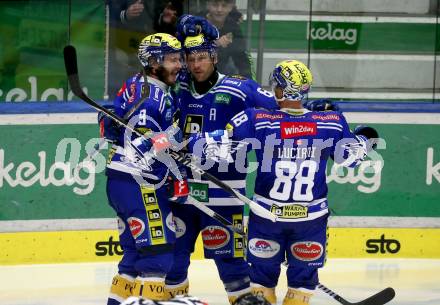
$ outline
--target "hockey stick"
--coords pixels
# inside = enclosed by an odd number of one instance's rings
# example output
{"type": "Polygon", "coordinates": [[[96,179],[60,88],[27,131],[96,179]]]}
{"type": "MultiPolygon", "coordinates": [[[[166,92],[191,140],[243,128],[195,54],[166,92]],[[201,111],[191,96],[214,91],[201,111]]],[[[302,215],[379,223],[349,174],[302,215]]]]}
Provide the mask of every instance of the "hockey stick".
{"type": "MultiPolygon", "coordinates": [[[[357,302],[350,302],[345,299],[327,287],[321,283],[317,284],[317,288],[321,290],[327,294],[332,297],[341,304],[346,305],[383,305],[387,303],[393,299],[395,295],[394,289],[390,287],[386,288],[379,292],[361,301],[357,302]]],[[[287,260],[282,263],[283,266],[288,267],[287,260]]]]}
{"type": "Polygon", "coordinates": [[[212,182],[228,193],[235,197],[239,200],[247,204],[252,208],[259,211],[264,214],[265,214],[267,218],[274,222],[277,220],[277,216],[272,213],[234,189],[211,174],[198,167],[198,166],[191,162],[191,160],[180,154],[174,151],[170,151],[169,153],[174,160],[182,164],[201,175],[203,177],[212,182]]]}
{"type": "Polygon", "coordinates": [[[246,233],[241,229],[236,226],[235,226],[226,219],[220,215],[204,204],[200,202],[194,198],[189,196],[187,200],[191,204],[209,216],[213,218],[223,225],[228,228],[232,231],[243,236],[246,236],[246,233]]]}
{"type": "MultiPolygon", "coordinates": [[[[131,115],[135,112],[149,95],[149,86],[145,77],[145,81],[142,86],[141,93],[141,98],[132,106],[128,112],[124,114],[123,118],[124,120],[128,120],[131,115]]],[[[93,150],[89,152],[83,162],[85,162],[93,160],[99,152],[103,149],[105,144],[107,143],[107,139],[103,138],[101,138],[98,143],[94,146],[93,150]]]]}
{"type": "Polygon", "coordinates": [[[330,289],[320,283],[317,287],[318,288],[335,299],[335,300],[344,305],[382,305],[387,303],[393,299],[395,295],[395,292],[393,288],[389,287],[361,301],[352,303],[346,300],[330,289]]]}
{"type": "MultiPolygon", "coordinates": [[[[85,94],[80,85],[78,73],[77,60],[76,51],[74,47],[69,45],[64,48],[64,61],[69,82],[72,92],[78,97],[100,112],[101,111],[111,118],[120,125],[127,128],[139,136],[144,138],[144,135],[137,130],[132,126],[131,126],[124,120],[104,107],[97,103],[85,94]]],[[[199,167],[183,156],[181,156],[178,152],[170,151],[170,156],[177,162],[197,172],[204,178],[212,182],[230,194],[243,202],[248,204],[251,208],[257,210],[266,215],[267,218],[274,222],[276,221],[277,216],[272,213],[234,189],[199,167]]]]}

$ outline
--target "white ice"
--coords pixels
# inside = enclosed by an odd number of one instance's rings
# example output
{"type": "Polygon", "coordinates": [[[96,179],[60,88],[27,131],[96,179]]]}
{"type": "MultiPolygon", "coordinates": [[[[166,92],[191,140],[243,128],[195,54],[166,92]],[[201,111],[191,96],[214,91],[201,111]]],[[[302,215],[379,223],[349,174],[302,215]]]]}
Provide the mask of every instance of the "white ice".
{"type": "MultiPolygon", "coordinates": [[[[330,259],[320,273],[320,278],[322,283],[351,302],[359,301],[389,286],[396,290],[396,297],[388,304],[411,305],[440,305],[440,260],[426,259],[330,259]]],[[[104,263],[59,264],[41,265],[0,266],[0,305],[98,305],[106,304],[107,293],[111,279],[116,271],[117,263],[104,263]]],[[[190,269],[190,293],[206,301],[211,305],[227,305],[227,299],[213,262],[208,260],[194,260],[190,269]]],[[[324,293],[317,291],[311,303],[313,305],[330,305],[339,303],[324,293]]],[[[284,267],[277,290],[278,302],[280,305],[287,287],[284,267]]]]}

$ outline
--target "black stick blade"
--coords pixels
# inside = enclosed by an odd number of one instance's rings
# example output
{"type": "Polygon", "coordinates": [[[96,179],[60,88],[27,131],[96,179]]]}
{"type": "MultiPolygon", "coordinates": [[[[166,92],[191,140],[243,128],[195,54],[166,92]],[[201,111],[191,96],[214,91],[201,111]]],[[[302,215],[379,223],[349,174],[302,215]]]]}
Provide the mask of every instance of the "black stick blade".
{"type": "Polygon", "coordinates": [[[67,45],[64,49],[64,61],[67,75],[70,86],[73,93],[78,97],[82,99],[89,99],[85,94],[82,89],[80,83],[78,73],[77,59],[76,50],[72,45],[67,45]]]}
{"type": "Polygon", "coordinates": [[[77,59],[76,51],[74,47],[70,45],[67,45],[64,49],[64,61],[67,75],[69,76],[71,75],[78,74],[77,59]]]}
{"type": "Polygon", "coordinates": [[[395,296],[395,292],[393,288],[389,287],[385,289],[370,297],[366,299],[361,302],[355,304],[364,305],[382,305],[387,303],[392,300],[395,296]]]}

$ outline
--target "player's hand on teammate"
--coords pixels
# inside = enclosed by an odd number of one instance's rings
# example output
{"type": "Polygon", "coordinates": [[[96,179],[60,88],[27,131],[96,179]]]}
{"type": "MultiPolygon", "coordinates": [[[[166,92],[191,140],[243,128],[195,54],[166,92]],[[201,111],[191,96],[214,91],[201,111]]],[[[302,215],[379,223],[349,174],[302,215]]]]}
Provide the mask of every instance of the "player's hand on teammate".
{"type": "Polygon", "coordinates": [[[377,130],[372,127],[363,125],[359,125],[354,129],[353,133],[356,135],[361,135],[367,138],[368,140],[368,144],[367,151],[375,150],[377,146],[377,140],[379,137],[377,130]]]}
{"type": "Polygon", "coordinates": [[[340,111],[339,107],[336,102],[333,101],[329,99],[316,99],[318,100],[313,100],[307,101],[304,105],[305,108],[312,111],[340,111]]]}
{"type": "Polygon", "coordinates": [[[182,41],[188,36],[195,36],[202,33],[208,38],[212,40],[215,40],[219,38],[219,32],[217,28],[206,20],[206,19],[202,17],[185,14],[180,17],[177,24],[177,38],[182,41]]]}
{"type": "MultiPolygon", "coordinates": [[[[119,138],[121,132],[121,128],[119,127],[117,123],[103,112],[99,112],[98,115],[98,122],[100,130],[100,137],[104,137],[107,141],[112,142],[116,142],[119,138]]],[[[114,106],[112,105],[104,105],[103,107],[109,110],[114,113],[114,106]]]]}

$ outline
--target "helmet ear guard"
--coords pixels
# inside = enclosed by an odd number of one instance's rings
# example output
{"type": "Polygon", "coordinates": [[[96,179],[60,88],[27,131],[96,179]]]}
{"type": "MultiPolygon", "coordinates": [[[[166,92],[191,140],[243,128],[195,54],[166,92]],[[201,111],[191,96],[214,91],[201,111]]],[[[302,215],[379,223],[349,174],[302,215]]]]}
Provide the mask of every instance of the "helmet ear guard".
{"type": "Polygon", "coordinates": [[[308,93],[310,89],[313,79],[312,74],[305,64],[299,61],[293,60],[286,60],[277,64],[274,69],[270,76],[269,81],[273,91],[278,87],[282,89],[283,93],[282,99],[278,99],[278,101],[287,100],[285,99],[294,100],[303,100],[308,93]]]}

